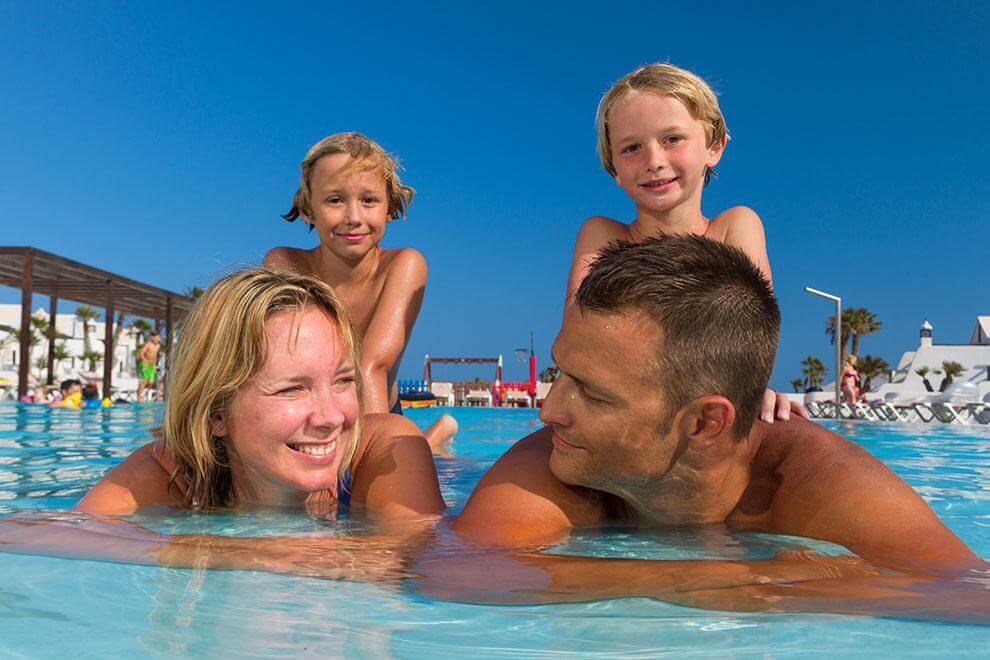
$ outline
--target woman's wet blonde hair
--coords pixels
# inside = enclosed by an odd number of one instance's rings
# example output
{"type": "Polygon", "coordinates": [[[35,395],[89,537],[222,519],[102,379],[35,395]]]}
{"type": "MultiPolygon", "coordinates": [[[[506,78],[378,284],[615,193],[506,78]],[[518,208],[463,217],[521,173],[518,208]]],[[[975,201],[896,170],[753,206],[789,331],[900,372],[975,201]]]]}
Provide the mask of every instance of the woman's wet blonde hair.
{"type": "MultiPolygon", "coordinates": [[[[181,326],[178,340],[168,359],[169,388],[162,425],[156,434],[177,463],[171,478],[173,482],[181,478],[186,484],[184,499],[189,508],[204,509],[229,505],[232,493],[231,472],[223,439],[212,434],[213,421],[229,414],[231,403],[237,391],[259,372],[267,359],[266,320],[280,311],[314,308],[326,312],[337,324],[342,347],[355,366],[359,364],[359,339],[342,301],[329,285],[315,278],[284,271],[255,268],[228,275],[208,288],[198,300],[181,326]]],[[[343,475],[352,462],[360,436],[361,417],[360,413],[342,454],[338,475],[338,488],[343,482],[343,475]]],[[[360,370],[355,368],[356,386],[360,403],[360,370]]]]}
{"type": "MultiPolygon", "coordinates": [[[[612,177],[617,174],[613,163],[609,123],[612,110],[636,93],[649,92],[663,96],[675,97],[685,104],[691,115],[704,123],[708,148],[720,141],[730,139],[724,117],[719,107],[716,94],[702,78],[686,70],[667,63],[653,63],[639,68],[620,78],[601,99],[597,110],[596,121],[598,137],[597,149],[603,167],[612,177]]],[[[706,168],[705,185],[716,172],[712,168],[706,168]]]]}
{"type": "Polygon", "coordinates": [[[312,218],[311,192],[311,176],[316,163],[323,157],[344,152],[352,157],[356,166],[380,172],[385,181],[388,200],[388,216],[390,220],[405,216],[406,207],[411,203],[414,195],[414,189],[401,183],[398,173],[399,164],[396,158],[387,152],[378,144],[360,133],[352,132],[344,132],[325,137],[310,148],[301,164],[301,183],[294,197],[291,210],[282,216],[285,220],[292,222],[301,217],[305,220],[312,218]]]}

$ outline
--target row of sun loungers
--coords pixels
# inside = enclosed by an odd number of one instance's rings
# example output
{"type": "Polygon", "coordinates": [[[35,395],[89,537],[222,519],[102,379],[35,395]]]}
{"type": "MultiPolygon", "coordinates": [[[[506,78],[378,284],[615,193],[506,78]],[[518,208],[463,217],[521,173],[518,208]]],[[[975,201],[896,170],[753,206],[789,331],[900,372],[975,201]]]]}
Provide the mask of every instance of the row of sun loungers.
{"type": "Polygon", "coordinates": [[[806,407],[812,418],[831,419],[858,419],[874,421],[939,423],[956,424],[973,424],[990,425],[990,400],[976,403],[955,403],[935,401],[894,403],[883,401],[876,401],[868,403],[858,402],[854,404],[843,402],[837,408],[833,402],[807,402],[806,407]]]}

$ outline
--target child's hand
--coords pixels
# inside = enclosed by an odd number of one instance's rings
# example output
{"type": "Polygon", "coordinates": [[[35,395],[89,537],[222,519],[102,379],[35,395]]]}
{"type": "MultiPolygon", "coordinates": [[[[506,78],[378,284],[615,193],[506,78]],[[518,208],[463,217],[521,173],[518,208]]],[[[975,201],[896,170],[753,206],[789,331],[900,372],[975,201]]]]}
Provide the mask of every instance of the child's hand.
{"type": "Polygon", "coordinates": [[[792,401],[786,396],[771,389],[767,389],[764,394],[761,406],[760,415],[760,419],[768,423],[773,423],[776,418],[785,421],[789,420],[792,413],[797,416],[806,419],[810,418],[802,403],[792,401]]]}

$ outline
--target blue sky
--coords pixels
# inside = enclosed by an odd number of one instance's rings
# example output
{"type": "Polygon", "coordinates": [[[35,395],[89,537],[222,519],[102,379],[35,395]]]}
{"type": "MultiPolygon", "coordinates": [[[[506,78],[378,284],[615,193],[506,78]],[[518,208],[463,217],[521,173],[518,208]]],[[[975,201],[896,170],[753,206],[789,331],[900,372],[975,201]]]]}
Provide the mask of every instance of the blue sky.
{"type": "MultiPolygon", "coordinates": [[[[919,324],[930,318],[937,342],[966,343],[976,315],[990,313],[987,262],[990,192],[983,169],[990,73],[986,44],[988,3],[696,3],[413,3],[368,9],[319,3],[36,3],[5,4],[0,22],[0,244],[34,246],[173,290],[206,285],[218,276],[256,262],[274,245],[312,246],[316,235],[281,220],[298,182],[298,164],[310,143],[344,129],[364,132],[402,158],[405,180],[418,190],[407,220],[388,226],[386,247],[413,246],[424,254],[431,269],[426,301],[404,360],[401,377],[418,377],[424,355],[506,355],[508,378],[524,379],[527,367],[511,355],[534,331],[541,368],[558,327],[573,239],[583,219],[596,213],[631,220],[632,204],[597,164],[593,118],[597,101],[613,80],[642,63],[667,60],[701,74],[717,88],[733,139],[702,204],[709,216],[737,203],[753,207],[763,218],[784,324],[773,385],[785,388],[805,355],[831,356],[823,325],[830,305],[803,292],[806,284],[839,293],[849,305],[871,308],[885,324],[881,333],[863,339],[861,351],[895,361],[916,344],[919,324]]],[[[0,302],[17,302],[17,292],[0,288],[0,302]]],[[[435,376],[466,377],[466,372],[437,368],[435,376]]]]}

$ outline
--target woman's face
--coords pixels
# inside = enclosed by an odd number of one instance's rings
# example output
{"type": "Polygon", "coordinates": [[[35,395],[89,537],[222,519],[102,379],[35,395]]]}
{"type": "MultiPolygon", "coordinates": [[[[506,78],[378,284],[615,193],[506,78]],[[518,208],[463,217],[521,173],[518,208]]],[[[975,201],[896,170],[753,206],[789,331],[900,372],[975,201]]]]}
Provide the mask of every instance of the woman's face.
{"type": "Polygon", "coordinates": [[[278,312],[266,321],[267,359],[258,374],[238,390],[224,419],[217,421],[213,434],[224,437],[230,463],[235,501],[271,504],[302,503],[310,493],[336,489],[339,463],[350,443],[359,440],[351,435],[360,412],[353,357],[342,343],[337,324],[321,309],[308,307],[303,311],[295,309],[278,312]]]}

